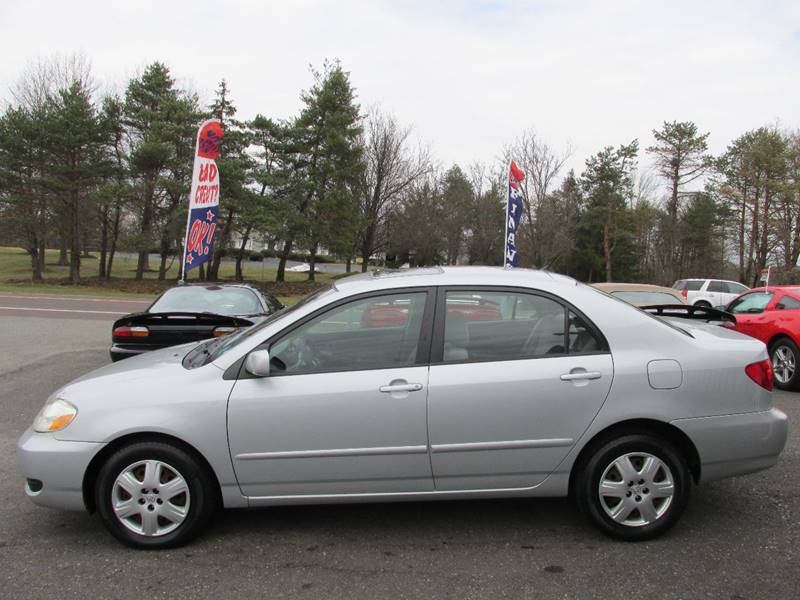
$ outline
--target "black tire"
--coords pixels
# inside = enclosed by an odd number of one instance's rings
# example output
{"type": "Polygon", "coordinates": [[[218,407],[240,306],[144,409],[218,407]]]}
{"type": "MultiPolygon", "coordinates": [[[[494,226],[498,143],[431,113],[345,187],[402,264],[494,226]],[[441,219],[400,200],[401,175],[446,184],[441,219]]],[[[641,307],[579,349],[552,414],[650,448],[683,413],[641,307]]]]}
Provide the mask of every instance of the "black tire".
{"type": "Polygon", "coordinates": [[[698,301],[693,305],[695,306],[703,308],[711,308],[711,304],[709,302],[702,300],[698,301]]]}
{"type": "Polygon", "coordinates": [[[782,390],[795,391],[800,387],[800,376],[798,372],[800,365],[800,350],[796,344],[790,339],[786,337],[782,337],[772,343],[769,350],[770,360],[773,366],[773,377],[774,385],[782,390]],[[779,363],[781,361],[776,356],[779,352],[790,353],[794,364],[794,370],[790,377],[785,381],[780,381],[775,371],[776,359],[779,363]]]}
{"type": "MultiPolygon", "coordinates": [[[[591,455],[577,478],[576,499],[581,509],[599,529],[609,536],[626,541],[641,541],[654,538],[664,533],[678,521],[688,502],[691,492],[691,476],[684,457],[667,440],[648,434],[626,434],[602,444],[591,455]],[[657,506],[657,517],[650,523],[645,522],[644,513],[638,513],[638,508],[631,513],[630,520],[639,519],[645,524],[625,524],[615,521],[606,511],[609,499],[601,499],[599,491],[600,481],[607,469],[613,469],[612,463],[619,458],[631,454],[633,462],[640,460],[636,453],[652,455],[660,460],[669,470],[673,487],[672,499],[665,506],[665,500],[661,498],[651,501],[651,506],[657,506]]],[[[646,487],[629,487],[624,493],[630,493],[629,502],[633,502],[640,498],[647,502],[651,490],[646,487]]],[[[662,484],[666,479],[666,471],[659,470],[662,484]]],[[[621,481],[624,486],[631,482],[621,481]]],[[[640,485],[637,480],[634,485],[640,485]]]]}
{"type": "MultiPolygon", "coordinates": [[[[108,458],[99,471],[95,488],[95,504],[104,524],[113,536],[126,545],[142,549],[161,549],[178,547],[187,543],[201,531],[217,507],[219,495],[211,476],[195,457],[176,445],[158,441],[133,443],[118,450],[108,458]],[[185,516],[173,531],[151,536],[133,531],[120,520],[114,512],[112,494],[128,496],[126,492],[115,489],[115,480],[132,465],[147,460],[158,461],[168,468],[161,468],[165,478],[176,473],[184,479],[189,493],[177,497],[176,503],[188,504],[185,516]]],[[[157,511],[165,504],[156,496],[158,487],[149,490],[150,494],[135,501],[152,511],[157,511]]],[[[158,516],[157,522],[169,528],[169,521],[158,516]]],[[[132,521],[134,526],[137,517],[142,524],[141,517],[134,516],[132,521]]]]}

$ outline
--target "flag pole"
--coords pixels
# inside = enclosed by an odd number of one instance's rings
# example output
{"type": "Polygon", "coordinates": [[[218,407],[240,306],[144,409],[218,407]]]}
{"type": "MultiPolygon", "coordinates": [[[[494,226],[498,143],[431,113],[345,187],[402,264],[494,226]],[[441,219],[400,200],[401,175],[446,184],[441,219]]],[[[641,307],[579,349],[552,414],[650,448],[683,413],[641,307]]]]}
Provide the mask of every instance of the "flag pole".
{"type": "MultiPolygon", "coordinates": [[[[189,201],[187,209],[187,214],[185,230],[183,241],[183,246],[181,267],[181,283],[185,284],[187,272],[186,265],[186,261],[189,231],[191,216],[191,206],[192,200],[191,195],[194,187],[190,184],[189,201]]],[[[197,157],[199,149],[200,134],[203,128],[199,128],[196,137],[195,149],[193,157],[192,176],[192,181],[195,181],[196,175],[195,171],[197,167],[197,157]]]]}
{"type": "Polygon", "coordinates": [[[508,231],[510,198],[511,176],[511,163],[512,159],[509,159],[505,173],[505,187],[506,207],[504,223],[504,233],[503,256],[504,268],[508,269],[512,268],[508,264],[507,260],[508,252],[508,231]]]}

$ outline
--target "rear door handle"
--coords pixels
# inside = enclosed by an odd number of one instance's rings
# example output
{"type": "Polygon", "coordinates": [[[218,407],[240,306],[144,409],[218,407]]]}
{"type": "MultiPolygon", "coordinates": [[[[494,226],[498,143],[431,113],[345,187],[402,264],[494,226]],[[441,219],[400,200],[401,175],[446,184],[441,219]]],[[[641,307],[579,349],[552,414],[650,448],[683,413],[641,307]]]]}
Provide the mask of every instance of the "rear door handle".
{"type": "Polygon", "coordinates": [[[563,374],[559,377],[563,381],[590,380],[600,379],[602,376],[601,372],[594,371],[582,372],[578,372],[563,374]]]}
{"type": "Polygon", "coordinates": [[[423,385],[419,383],[404,383],[402,384],[392,384],[379,387],[379,391],[383,393],[406,392],[410,392],[419,391],[423,389],[423,385]]]}

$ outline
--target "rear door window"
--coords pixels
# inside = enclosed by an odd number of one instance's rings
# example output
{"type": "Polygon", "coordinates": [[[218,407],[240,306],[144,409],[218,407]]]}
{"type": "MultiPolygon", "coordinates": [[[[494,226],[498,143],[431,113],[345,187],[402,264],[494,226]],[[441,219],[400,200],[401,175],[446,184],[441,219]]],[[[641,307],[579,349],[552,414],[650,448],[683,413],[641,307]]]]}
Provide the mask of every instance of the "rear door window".
{"type": "Polygon", "coordinates": [[[683,287],[678,288],[682,290],[693,291],[699,291],[702,287],[704,283],[704,280],[687,280],[683,282],[683,287]]]}
{"type": "Polygon", "coordinates": [[[707,290],[709,292],[728,293],[729,291],[728,287],[726,283],[722,281],[710,281],[707,290]]]}

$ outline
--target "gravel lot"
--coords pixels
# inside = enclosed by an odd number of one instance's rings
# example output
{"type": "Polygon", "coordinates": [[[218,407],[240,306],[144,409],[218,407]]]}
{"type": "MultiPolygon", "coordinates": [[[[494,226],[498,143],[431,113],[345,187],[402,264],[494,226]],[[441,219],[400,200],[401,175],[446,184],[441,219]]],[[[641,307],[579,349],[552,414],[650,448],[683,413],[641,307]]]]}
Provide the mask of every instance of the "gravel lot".
{"type": "Polygon", "coordinates": [[[205,535],[186,548],[158,553],[127,550],[107,534],[96,516],[37,508],[26,499],[15,465],[15,443],[48,396],[57,387],[80,374],[107,362],[108,321],[0,315],[0,405],[4,408],[0,426],[0,598],[53,598],[254,597],[277,598],[619,598],[800,598],[800,395],[776,393],[774,402],[791,417],[789,443],[776,469],[696,488],[690,506],[679,525],[663,539],[630,545],[610,540],[595,531],[566,500],[480,501],[279,508],[253,511],[229,511],[219,516],[205,535]]]}

